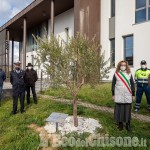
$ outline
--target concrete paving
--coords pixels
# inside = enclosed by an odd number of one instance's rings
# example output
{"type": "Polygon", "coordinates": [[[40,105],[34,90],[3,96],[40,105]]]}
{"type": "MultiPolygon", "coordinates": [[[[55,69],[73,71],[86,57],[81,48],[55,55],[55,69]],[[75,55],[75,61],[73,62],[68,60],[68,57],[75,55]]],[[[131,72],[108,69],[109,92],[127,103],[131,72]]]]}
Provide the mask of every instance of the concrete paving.
{"type": "MultiPolygon", "coordinates": [[[[3,89],[3,98],[8,98],[12,97],[12,86],[10,82],[9,81],[5,81],[7,82],[4,82],[3,89]]],[[[36,92],[38,93],[41,89],[41,82],[39,79],[36,83],[36,92]]],[[[32,94],[31,95],[32,97],[32,94]]]]}

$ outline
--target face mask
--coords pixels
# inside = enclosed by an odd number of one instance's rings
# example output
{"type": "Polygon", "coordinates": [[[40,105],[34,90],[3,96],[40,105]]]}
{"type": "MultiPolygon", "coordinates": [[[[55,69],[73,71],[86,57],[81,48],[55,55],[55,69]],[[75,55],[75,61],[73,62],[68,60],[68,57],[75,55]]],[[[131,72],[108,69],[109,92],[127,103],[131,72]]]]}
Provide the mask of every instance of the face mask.
{"type": "Polygon", "coordinates": [[[144,69],[146,68],[146,65],[141,65],[141,68],[144,69]]]}
{"type": "Polygon", "coordinates": [[[30,70],[33,68],[31,66],[27,68],[30,70]]]}
{"type": "Polygon", "coordinates": [[[120,69],[121,71],[125,71],[126,70],[126,66],[121,66],[120,69]]]}

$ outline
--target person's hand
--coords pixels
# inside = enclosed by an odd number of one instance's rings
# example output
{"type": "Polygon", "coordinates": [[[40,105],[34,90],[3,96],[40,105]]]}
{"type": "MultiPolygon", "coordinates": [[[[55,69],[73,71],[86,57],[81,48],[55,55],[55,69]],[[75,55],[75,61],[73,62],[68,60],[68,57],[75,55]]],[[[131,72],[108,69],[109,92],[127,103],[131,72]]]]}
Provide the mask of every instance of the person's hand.
{"type": "Polygon", "coordinates": [[[112,96],[112,100],[114,101],[115,100],[115,96],[112,96]]]}
{"type": "Polygon", "coordinates": [[[132,100],[135,101],[135,96],[132,96],[132,100]]]}

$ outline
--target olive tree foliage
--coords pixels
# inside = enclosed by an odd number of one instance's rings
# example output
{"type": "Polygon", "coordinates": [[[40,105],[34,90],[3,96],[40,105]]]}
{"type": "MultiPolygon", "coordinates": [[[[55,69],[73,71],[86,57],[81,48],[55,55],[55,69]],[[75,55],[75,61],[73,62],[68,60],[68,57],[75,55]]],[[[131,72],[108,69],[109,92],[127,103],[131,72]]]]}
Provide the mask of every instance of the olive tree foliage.
{"type": "Polygon", "coordinates": [[[67,89],[69,90],[73,97],[73,105],[74,125],[78,127],[77,112],[77,98],[82,86],[86,83],[90,84],[94,84],[98,82],[104,78],[108,78],[108,74],[110,67],[107,67],[107,62],[108,64],[109,60],[105,60],[103,52],[101,55],[100,48],[101,50],[100,45],[96,42],[94,37],[91,41],[84,35],[82,35],[78,33],[75,37],[69,38],[68,43],[62,42],[62,39],[53,35],[50,36],[50,38],[47,37],[43,39],[39,37],[34,37],[37,43],[39,48],[38,53],[38,60],[43,66],[47,73],[50,77],[53,83],[64,85],[66,85],[67,89]]]}

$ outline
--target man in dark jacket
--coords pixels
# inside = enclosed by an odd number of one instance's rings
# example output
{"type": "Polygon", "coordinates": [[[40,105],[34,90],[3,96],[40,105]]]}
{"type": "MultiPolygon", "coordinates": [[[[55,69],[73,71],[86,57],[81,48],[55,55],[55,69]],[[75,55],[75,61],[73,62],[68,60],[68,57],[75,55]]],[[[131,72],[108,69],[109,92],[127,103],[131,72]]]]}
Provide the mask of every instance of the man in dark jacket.
{"type": "Polygon", "coordinates": [[[6,75],[4,71],[0,68],[0,104],[1,106],[2,93],[3,87],[3,83],[6,78],[6,75]]]}
{"type": "Polygon", "coordinates": [[[37,73],[33,68],[33,65],[30,63],[29,62],[25,73],[25,81],[26,85],[27,97],[26,95],[27,101],[28,106],[30,103],[30,88],[31,90],[33,95],[34,103],[37,104],[37,98],[35,88],[35,82],[38,80],[37,73]]]}
{"type": "Polygon", "coordinates": [[[20,69],[21,67],[20,68],[21,63],[20,62],[16,62],[15,64],[14,62],[14,69],[15,70],[11,71],[10,76],[10,81],[13,87],[13,109],[12,114],[16,114],[17,112],[18,97],[20,100],[20,107],[21,105],[20,109],[21,113],[26,112],[24,111],[24,107],[25,91],[25,84],[24,79],[25,71],[24,71],[20,69]]]}

